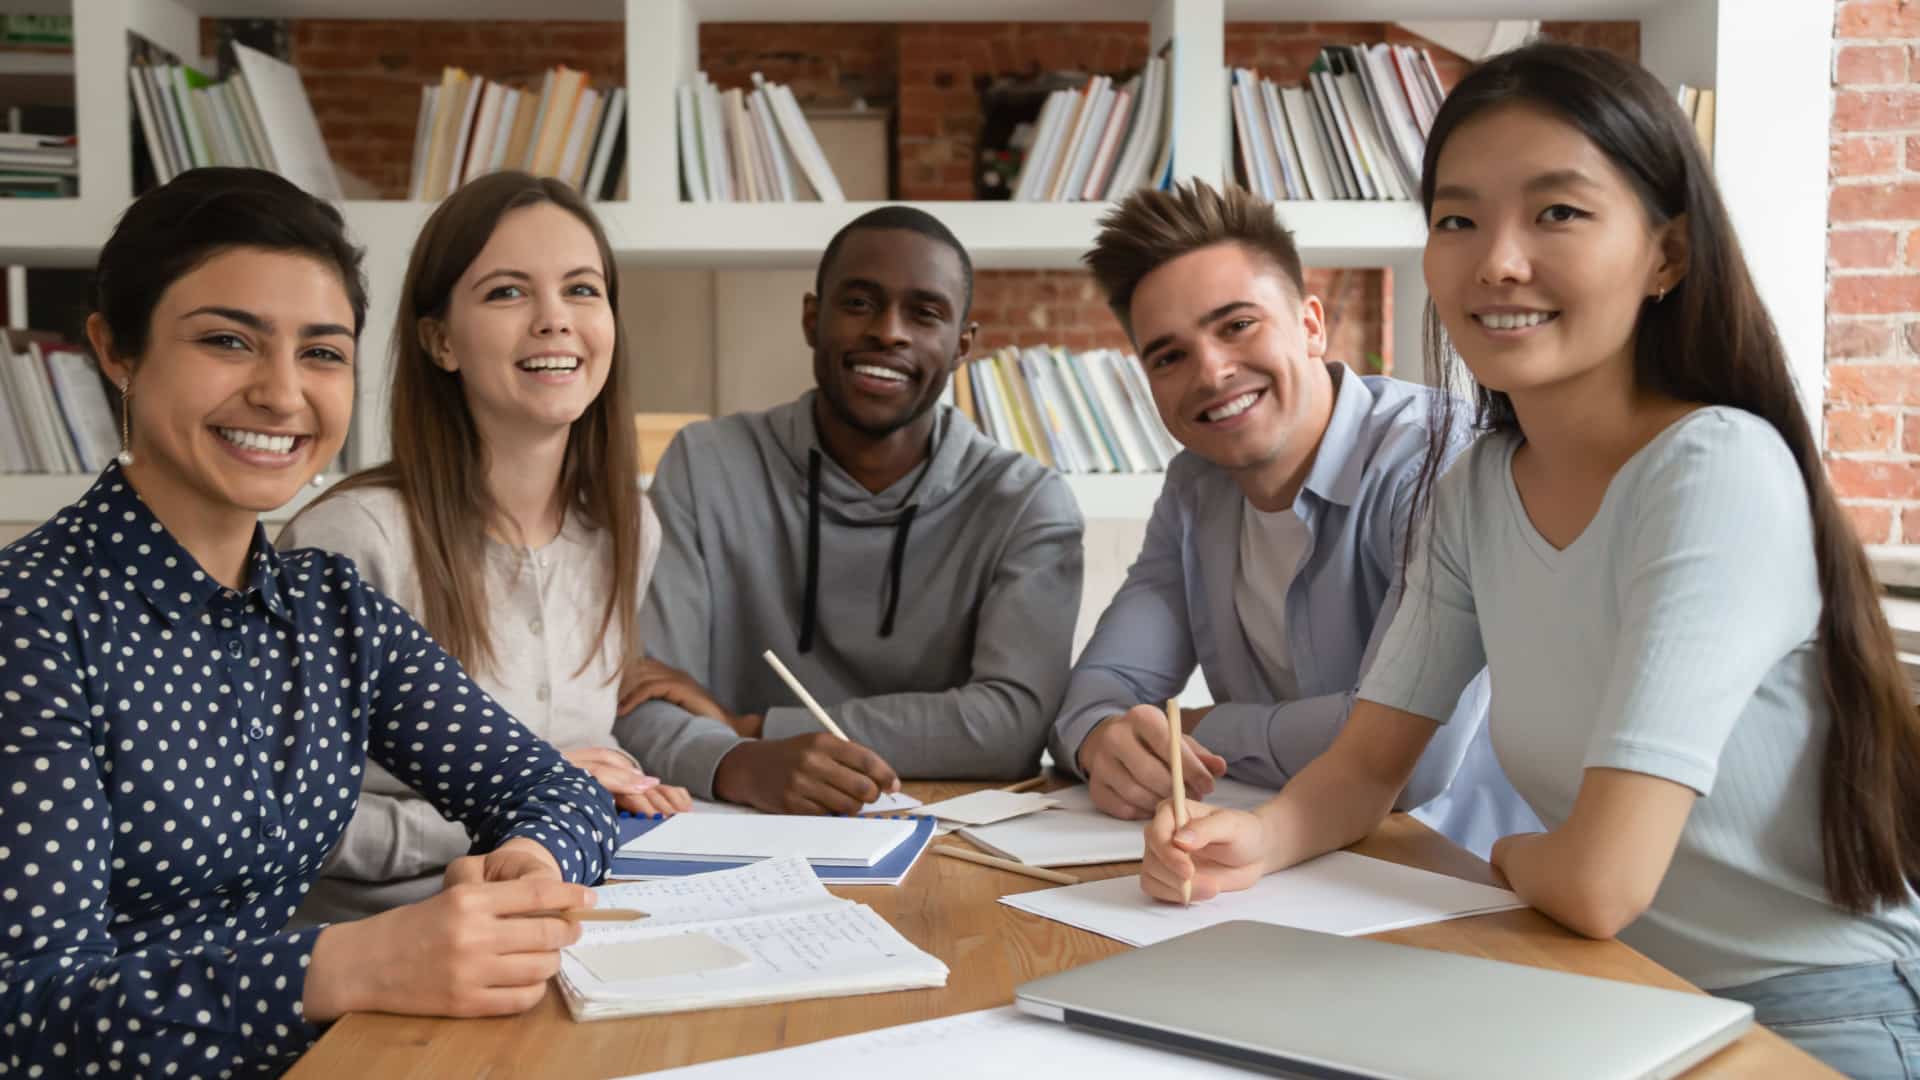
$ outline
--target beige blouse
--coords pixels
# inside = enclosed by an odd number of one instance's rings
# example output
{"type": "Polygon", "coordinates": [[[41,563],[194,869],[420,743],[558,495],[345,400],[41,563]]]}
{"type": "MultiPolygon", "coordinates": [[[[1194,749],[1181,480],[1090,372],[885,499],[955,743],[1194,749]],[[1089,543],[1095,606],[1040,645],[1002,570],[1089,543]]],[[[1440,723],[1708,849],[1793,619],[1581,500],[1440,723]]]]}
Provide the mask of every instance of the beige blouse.
{"type": "MultiPolygon", "coordinates": [[[[494,654],[493,670],[473,674],[476,683],[526,726],[562,750],[591,746],[619,749],[610,732],[616,715],[622,644],[614,637],[581,669],[602,618],[610,540],[606,531],[587,527],[570,512],[557,538],[537,550],[486,541],[486,585],[494,654]]],[[[296,925],[352,919],[423,899],[438,891],[444,866],[468,852],[471,841],[462,826],[446,819],[384,768],[368,760],[360,801],[353,819],[296,918],[296,925]]],[[[419,619],[423,611],[420,580],[402,499],[393,489],[372,487],[330,496],[289,523],[276,544],[282,550],[311,546],[352,557],[364,578],[419,619]]],[[[639,591],[643,596],[659,552],[660,531],[650,504],[644,497],[639,591]]]]}

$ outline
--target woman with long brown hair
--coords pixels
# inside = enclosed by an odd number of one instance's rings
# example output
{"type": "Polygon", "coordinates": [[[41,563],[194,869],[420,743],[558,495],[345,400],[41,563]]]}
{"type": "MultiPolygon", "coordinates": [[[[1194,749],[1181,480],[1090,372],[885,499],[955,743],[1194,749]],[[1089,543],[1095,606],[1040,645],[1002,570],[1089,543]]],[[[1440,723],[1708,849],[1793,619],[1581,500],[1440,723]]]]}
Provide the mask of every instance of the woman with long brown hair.
{"type": "Polygon", "coordinates": [[[1421,191],[1431,229],[1426,251],[1430,360],[1450,374],[1455,351],[1475,378],[1481,438],[1442,479],[1424,474],[1414,504],[1426,504],[1421,548],[1408,556],[1405,599],[1339,737],[1271,803],[1253,813],[1202,810],[1178,832],[1164,807],[1150,831],[1143,887],[1170,900],[1189,882],[1197,900],[1355,840],[1378,825],[1458,691],[1484,663],[1491,669],[1493,744],[1505,771],[1548,829],[1501,839],[1491,859],[1521,898],[1581,934],[1622,939],[1709,991],[1754,1004],[1758,1020],[1853,1076],[1904,1077],[1920,1072],[1920,728],[1863,553],[1833,495],[1776,335],[1688,122],[1659,84],[1640,67],[1597,51],[1539,43],[1487,61],[1445,101],[1430,136],[1421,191]]]}
{"type": "MultiPolygon", "coordinates": [[[[684,809],[691,803],[683,789],[658,786],[611,738],[621,675],[636,655],[635,608],[658,551],[658,535],[639,484],[624,345],[619,332],[616,266],[602,228],[578,193],[558,181],[505,171],[469,182],[438,206],[416,242],[400,297],[391,396],[392,461],[350,477],[296,518],[279,539],[285,547],[316,547],[353,557],[362,575],[414,614],[490,695],[610,790],[621,809],[658,812],[684,809]]],[[[438,889],[442,869],[470,846],[464,829],[414,794],[411,778],[369,767],[357,813],[300,915],[318,921],[357,917],[420,899],[438,889]]],[[[451,736],[485,741],[486,727],[456,720],[451,736]]]]}

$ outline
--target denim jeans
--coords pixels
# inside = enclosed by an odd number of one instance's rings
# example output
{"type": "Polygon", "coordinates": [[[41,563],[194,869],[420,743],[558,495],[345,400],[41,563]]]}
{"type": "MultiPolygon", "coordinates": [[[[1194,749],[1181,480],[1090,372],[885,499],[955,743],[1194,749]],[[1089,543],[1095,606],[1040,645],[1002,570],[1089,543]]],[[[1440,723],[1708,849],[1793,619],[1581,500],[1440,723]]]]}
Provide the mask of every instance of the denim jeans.
{"type": "Polygon", "coordinates": [[[1920,958],[1840,967],[1816,968],[1713,991],[1718,996],[1753,1004],[1757,1021],[1835,1069],[1857,1080],[1920,1080],[1920,958]]]}

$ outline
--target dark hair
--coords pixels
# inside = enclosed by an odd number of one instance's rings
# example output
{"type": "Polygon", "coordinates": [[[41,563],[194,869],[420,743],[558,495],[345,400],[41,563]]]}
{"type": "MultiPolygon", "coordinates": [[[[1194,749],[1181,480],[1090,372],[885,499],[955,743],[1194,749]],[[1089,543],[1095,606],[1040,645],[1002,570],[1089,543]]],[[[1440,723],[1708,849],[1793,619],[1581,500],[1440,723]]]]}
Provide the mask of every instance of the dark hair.
{"type": "MultiPolygon", "coordinates": [[[[1808,495],[1823,608],[1817,631],[1817,650],[1830,725],[1821,768],[1821,810],[1826,886],[1832,901],[1855,913],[1908,900],[1910,887],[1920,887],[1920,725],[1864,553],[1830,486],[1814,436],[1801,407],[1778,334],[1754,286],[1728,215],[1689,121],[1651,73],[1606,51],[1538,42],[1492,58],[1465,77],[1443,103],[1429,136],[1421,187],[1422,205],[1431,216],[1439,157],[1450,135],[1463,123],[1491,108],[1520,102],[1547,112],[1580,132],[1627,177],[1655,225],[1683,218],[1690,253],[1685,274],[1663,299],[1643,302],[1632,343],[1635,385],[1678,400],[1739,408],[1768,421],[1790,448],[1808,495]]],[[[1446,392],[1414,498],[1415,522],[1424,516],[1454,413],[1454,395],[1446,392]]],[[[1426,309],[1426,359],[1446,391],[1456,376],[1454,356],[1432,302],[1426,309]]],[[[1476,386],[1477,428],[1519,430],[1508,395],[1476,386]]]]}
{"type": "Polygon", "coordinates": [[[960,316],[963,323],[970,311],[974,288],[974,272],[970,256],[951,230],[931,214],[917,208],[903,205],[888,205],[866,212],[844,226],[831,238],[816,269],[815,294],[824,298],[824,284],[828,270],[837,256],[844,240],[855,231],[904,230],[920,234],[948,247],[957,255],[962,267],[965,291],[960,316]]]}
{"type": "Polygon", "coordinates": [[[1301,260],[1291,232],[1281,223],[1271,203],[1232,183],[1219,190],[1200,180],[1192,180],[1165,191],[1148,188],[1137,190],[1104,216],[1094,247],[1082,257],[1117,317],[1131,335],[1131,299],[1141,280],[1165,263],[1197,250],[1230,241],[1266,258],[1291,281],[1298,297],[1307,294],[1301,260]]]}
{"type": "Polygon", "coordinates": [[[308,255],[337,269],[352,308],[356,340],[363,326],[367,307],[367,290],[361,267],[362,251],[348,240],[339,211],[276,174],[252,168],[207,167],[189,170],[138,198],[125,210],[99,254],[94,276],[94,306],[107,324],[114,353],[129,359],[143,354],[147,345],[153,311],[168,287],[220,252],[238,247],[308,255]]]}
{"type": "MultiPolygon", "coordinates": [[[[422,622],[437,641],[469,669],[485,673],[495,662],[483,574],[485,534],[498,513],[487,484],[486,449],[465,399],[460,375],[435,365],[422,339],[421,319],[445,319],[453,289],[509,212],[553,203],[579,220],[591,233],[601,258],[608,300],[617,328],[619,311],[617,265],[606,234],[589,206],[574,189],[559,180],[508,170],[476,178],[446,198],[428,219],[415,243],[402,288],[394,336],[390,406],[391,461],[348,477],[323,497],[369,485],[395,488],[405,504],[423,599],[422,622]]],[[[572,424],[559,480],[565,507],[610,534],[604,605],[596,643],[581,660],[582,672],[612,639],[627,653],[637,653],[636,620],[639,586],[641,512],[634,419],[628,410],[629,374],[624,339],[616,330],[608,378],[599,395],[572,424]]]]}

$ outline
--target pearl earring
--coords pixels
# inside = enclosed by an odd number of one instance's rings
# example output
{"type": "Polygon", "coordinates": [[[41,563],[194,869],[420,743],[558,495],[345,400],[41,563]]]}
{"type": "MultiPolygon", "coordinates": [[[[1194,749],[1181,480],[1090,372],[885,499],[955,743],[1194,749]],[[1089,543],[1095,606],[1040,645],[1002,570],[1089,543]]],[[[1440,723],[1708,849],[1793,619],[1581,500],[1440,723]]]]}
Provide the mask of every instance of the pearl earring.
{"type": "Polygon", "coordinates": [[[122,447],[116,458],[117,463],[124,468],[133,464],[134,458],[130,446],[130,380],[123,380],[119,387],[122,397],[121,424],[121,435],[122,447]]]}
{"type": "Polygon", "coordinates": [[[326,486],[327,482],[323,474],[315,474],[310,481],[311,486],[318,488],[322,488],[326,486]]]}

